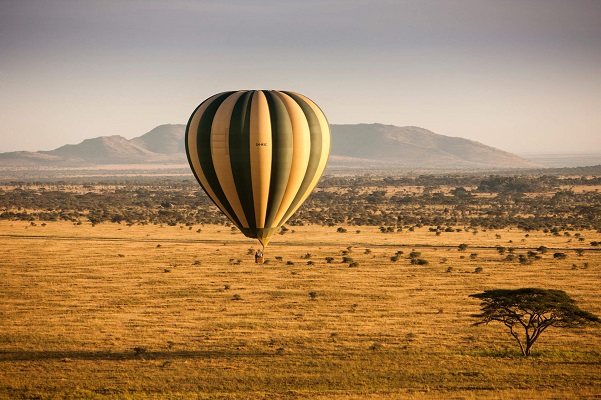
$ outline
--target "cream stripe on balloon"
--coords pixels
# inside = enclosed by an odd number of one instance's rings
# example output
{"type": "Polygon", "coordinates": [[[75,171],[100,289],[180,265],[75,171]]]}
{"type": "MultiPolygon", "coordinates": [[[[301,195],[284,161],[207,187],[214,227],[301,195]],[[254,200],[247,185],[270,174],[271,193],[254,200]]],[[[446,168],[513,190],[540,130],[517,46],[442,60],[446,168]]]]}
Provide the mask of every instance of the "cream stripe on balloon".
{"type": "Polygon", "coordinates": [[[312,192],[322,175],[326,167],[329,156],[331,145],[331,138],[329,124],[324,114],[318,106],[312,101],[306,97],[297,93],[295,94],[303,99],[313,110],[317,118],[318,118],[321,130],[322,145],[319,163],[313,178],[306,191],[302,196],[300,200],[297,204],[291,211],[286,213],[286,215],[290,216],[299,208],[312,192]]]}
{"type": "Polygon", "coordinates": [[[244,92],[240,91],[227,97],[219,107],[214,117],[213,124],[211,128],[211,152],[214,168],[221,187],[233,210],[244,228],[250,228],[237,191],[231,166],[229,150],[229,132],[232,114],[237,101],[244,92]]]}
{"type": "Polygon", "coordinates": [[[255,214],[256,228],[264,228],[266,219],[271,176],[273,144],[271,134],[271,126],[269,106],[265,94],[261,91],[256,91],[252,99],[250,121],[250,157],[252,188],[255,214]]]}
{"type": "Polygon", "coordinates": [[[302,183],[309,162],[310,150],[310,132],[308,122],[300,106],[289,96],[280,92],[273,92],[283,101],[291,120],[293,137],[293,153],[290,173],[287,185],[279,208],[274,219],[273,226],[279,226],[286,212],[290,207],[302,183]]]}
{"type": "Polygon", "coordinates": [[[207,179],[202,170],[199,159],[197,145],[198,126],[201,118],[204,112],[215,99],[224,93],[220,93],[206,100],[196,111],[189,124],[188,131],[188,147],[189,157],[192,167],[202,186],[210,197],[218,207],[230,220],[234,220],[220,201],[209,184],[207,179]]]}

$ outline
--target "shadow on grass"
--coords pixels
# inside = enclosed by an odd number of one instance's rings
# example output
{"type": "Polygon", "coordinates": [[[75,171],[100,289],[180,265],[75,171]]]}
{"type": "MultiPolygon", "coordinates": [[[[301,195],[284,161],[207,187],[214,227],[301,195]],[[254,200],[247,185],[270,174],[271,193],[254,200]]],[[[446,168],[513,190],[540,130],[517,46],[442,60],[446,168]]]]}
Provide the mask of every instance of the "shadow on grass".
{"type": "Polygon", "coordinates": [[[29,361],[60,360],[60,361],[77,360],[98,360],[117,361],[140,360],[170,360],[183,359],[206,358],[256,357],[269,357],[276,356],[276,353],[239,351],[154,351],[132,350],[132,351],[115,352],[107,351],[0,351],[0,362],[29,361]]]}

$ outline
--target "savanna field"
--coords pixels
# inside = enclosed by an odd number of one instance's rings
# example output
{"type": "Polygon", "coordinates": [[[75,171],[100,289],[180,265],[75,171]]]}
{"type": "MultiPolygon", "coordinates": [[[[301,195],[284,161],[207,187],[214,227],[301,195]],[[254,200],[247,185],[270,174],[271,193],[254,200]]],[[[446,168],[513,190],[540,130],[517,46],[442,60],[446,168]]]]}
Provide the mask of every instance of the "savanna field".
{"type": "Polygon", "coordinates": [[[585,310],[601,316],[601,235],[598,228],[598,188],[589,179],[561,180],[518,193],[482,185],[475,177],[459,182],[380,182],[376,185],[327,179],[297,216],[274,238],[265,252],[266,264],[255,264],[253,254],[259,245],[222,220],[193,186],[179,183],[87,184],[77,182],[7,183],[1,189],[0,253],[0,399],[128,399],[251,398],[564,399],[601,398],[601,327],[593,325],[574,329],[549,328],[536,343],[531,357],[524,357],[503,324],[473,326],[480,302],[467,296],[487,289],[533,287],[564,290],[585,310]]]}

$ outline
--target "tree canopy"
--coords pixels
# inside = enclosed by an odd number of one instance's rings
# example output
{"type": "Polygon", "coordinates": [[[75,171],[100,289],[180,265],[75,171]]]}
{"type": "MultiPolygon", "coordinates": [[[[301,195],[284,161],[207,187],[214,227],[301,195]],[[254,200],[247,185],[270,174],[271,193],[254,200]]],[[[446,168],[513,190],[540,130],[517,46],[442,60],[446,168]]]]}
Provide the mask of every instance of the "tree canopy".
{"type": "Polygon", "coordinates": [[[550,327],[566,328],[579,326],[589,323],[601,323],[600,319],[589,312],[580,309],[572,298],[562,290],[534,288],[522,288],[518,289],[500,289],[486,290],[482,293],[473,294],[469,296],[481,300],[481,313],[471,316],[480,320],[473,325],[487,324],[494,321],[500,322],[509,328],[511,334],[517,341],[524,357],[530,355],[532,346],[543,332],[550,327]],[[523,336],[518,332],[523,330],[523,336]]]}

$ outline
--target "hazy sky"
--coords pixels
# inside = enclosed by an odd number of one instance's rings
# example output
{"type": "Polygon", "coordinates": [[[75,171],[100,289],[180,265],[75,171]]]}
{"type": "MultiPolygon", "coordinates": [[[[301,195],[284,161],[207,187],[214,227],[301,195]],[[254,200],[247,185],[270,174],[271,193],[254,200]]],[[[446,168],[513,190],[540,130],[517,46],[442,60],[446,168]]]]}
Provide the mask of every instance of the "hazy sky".
{"type": "Polygon", "coordinates": [[[143,134],[160,124],[185,123],[196,106],[214,93],[239,89],[277,89],[297,91],[311,98],[323,109],[331,123],[378,123],[419,126],[443,135],[464,137],[511,152],[601,152],[601,1],[597,0],[227,0],[166,1],[148,0],[0,0],[0,152],[19,150],[49,150],[68,143],[76,144],[87,138],[118,134],[130,139],[143,134]]]}

